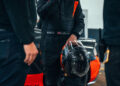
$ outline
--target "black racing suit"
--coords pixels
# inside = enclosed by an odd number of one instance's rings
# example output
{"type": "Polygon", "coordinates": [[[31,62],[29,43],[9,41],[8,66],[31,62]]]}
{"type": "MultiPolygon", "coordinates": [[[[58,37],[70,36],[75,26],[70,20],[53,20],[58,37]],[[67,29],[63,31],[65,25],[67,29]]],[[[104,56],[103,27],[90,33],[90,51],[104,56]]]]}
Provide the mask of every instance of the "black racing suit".
{"type": "Polygon", "coordinates": [[[104,33],[103,37],[107,46],[109,47],[110,51],[109,60],[105,65],[105,72],[106,76],[107,86],[120,86],[120,0],[104,0],[104,27],[103,31],[104,29],[104,33]]]}
{"type": "MultiPolygon", "coordinates": [[[[59,80],[61,72],[60,66],[60,62],[59,59],[62,47],[63,47],[67,40],[70,36],[72,34],[77,35],[75,36],[79,37],[79,32],[83,32],[82,31],[84,28],[84,15],[82,14],[82,10],[80,4],[80,2],[75,0],[39,0],[38,5],[38,13],[40,16],[40,20],[42,24],[41,28],[42,30],[42,37],[41,42],[42,58],[44,67],[45,81],[46,86],[58,86],[57,84],[59,80]],[[75,8],[75,4],[77,1],[78,5],[76,5],[76,10],[75,8]]],[[[67,86],[81,86],[79,85],[83,83],[81,83],[81,79],[73,76],[74,77],[66,77],[66,81],[64,81],[64,85],[67,86]]],[[[82,86],[84,86],[84,85],[80,85],[82,86]]]]}
{"type": "Polygon", "coordinates": [[[24,86],[24,81],[25,83],[26,76],[29,70],[29,68],[27,64],[25,62],[24,64],[25,54],[23,47],[24,44],[28,44],[34,41],[34,27],[36,24],[36,20],[37,16],[36,13],[35,0],[0,0],[0,86],[24,86]]]}

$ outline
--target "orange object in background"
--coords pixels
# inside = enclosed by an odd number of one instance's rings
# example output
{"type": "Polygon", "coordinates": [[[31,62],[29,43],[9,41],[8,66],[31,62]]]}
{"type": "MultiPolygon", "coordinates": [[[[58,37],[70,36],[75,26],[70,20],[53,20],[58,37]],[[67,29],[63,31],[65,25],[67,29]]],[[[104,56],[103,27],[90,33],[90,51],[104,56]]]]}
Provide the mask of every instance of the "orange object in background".
{"type": "Polygon", "coordinates": [[[26,80],[24,86],[44,86],[43,83],[43,73],[39,73],[41,74],[28,74],[26,78],[26,80]]]}
{"type": "Polygon", "coordinates": [[[89,79],[90,82],[95,80],[99,72],[100,66],[100,64],[99,57],[96,56],[95,58],[97,59],[90,61],[90,81],[89,79]]]}

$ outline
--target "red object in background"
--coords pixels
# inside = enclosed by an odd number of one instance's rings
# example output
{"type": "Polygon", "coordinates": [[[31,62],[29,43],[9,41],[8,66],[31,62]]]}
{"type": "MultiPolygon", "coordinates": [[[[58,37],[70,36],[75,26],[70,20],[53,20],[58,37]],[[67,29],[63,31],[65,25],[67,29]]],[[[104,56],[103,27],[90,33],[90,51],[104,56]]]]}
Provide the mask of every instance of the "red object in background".
{"type": "Polygon", "coordinates": [[[28,74],[26,78],[26,80],[24,86],[44,86],[43,83],[43,73],[39,73],[41,74],[28,74]]]}

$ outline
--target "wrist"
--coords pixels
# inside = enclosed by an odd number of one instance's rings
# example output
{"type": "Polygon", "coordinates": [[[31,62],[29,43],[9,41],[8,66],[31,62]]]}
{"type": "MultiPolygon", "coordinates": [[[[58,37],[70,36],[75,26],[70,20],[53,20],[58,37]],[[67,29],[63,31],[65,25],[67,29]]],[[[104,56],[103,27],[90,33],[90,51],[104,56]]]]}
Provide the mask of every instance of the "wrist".
{"type": "Polygon", "coordinates": [[[77,36],[75,34],[71,34],[72,37],[77,40],[77,36]]]}
{"type": "Polygon", "coordinates": [[[73,32],[72,35],[76,36],[77,40],[80,36],[79,33],[75,32],[73,32]]]}
{"type": "Polygon", "coordinates": [[[34,43],[35,42],[31,42],[27,44],[22,44],[25,45],[33,45],[34,43]]]}

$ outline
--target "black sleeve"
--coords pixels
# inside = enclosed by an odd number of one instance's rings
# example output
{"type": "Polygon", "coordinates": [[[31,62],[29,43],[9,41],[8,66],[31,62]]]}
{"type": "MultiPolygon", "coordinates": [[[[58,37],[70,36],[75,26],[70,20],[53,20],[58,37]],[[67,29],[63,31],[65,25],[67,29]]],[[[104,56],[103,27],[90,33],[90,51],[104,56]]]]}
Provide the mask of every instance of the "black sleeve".
{"type": "Polygon", "coordinates": [[[79,38],[83,31],[85,25],[84,22],[84,16],[82,12],[82,7],[81,9],[80,1],[79,3],[76,10],[74,17],[74,27],[72,33],[73,34],[77,36],[77,38],[79,38]]]}
{"type": "MultiPolygon", "coordinates": [[[[29,1],[31,0],[3,0],[4,4],[5,7],[9,18],[11,24],[13,28],[13,30],[19,39],[21,43],[26,44],[27,44],[31,43],[34,39],[34,33],[33,24],[31,18],[30,11],[29,6],[30,8],[30,4],[29,1]]],[[[35,4],[34,2],[33,4],[35,4]]],[[[33,12],[35,12],[34,10],[33,12]]]]}

